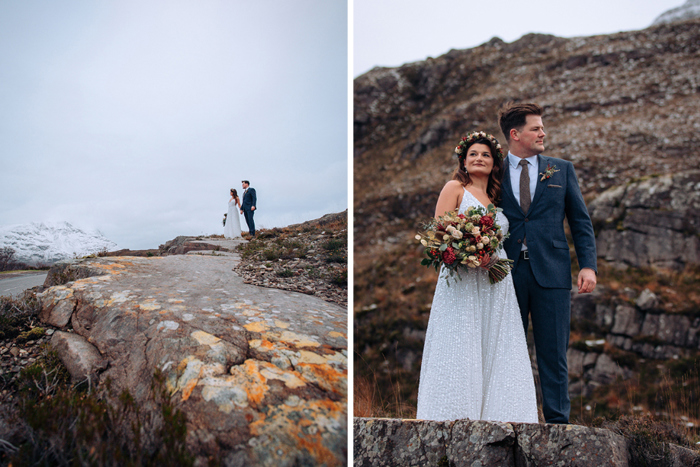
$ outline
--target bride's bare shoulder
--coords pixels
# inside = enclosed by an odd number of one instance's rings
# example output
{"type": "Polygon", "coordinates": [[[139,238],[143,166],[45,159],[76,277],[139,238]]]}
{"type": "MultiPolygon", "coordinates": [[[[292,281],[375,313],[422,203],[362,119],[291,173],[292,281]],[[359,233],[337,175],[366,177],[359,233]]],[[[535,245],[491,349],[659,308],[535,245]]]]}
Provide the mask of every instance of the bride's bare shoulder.
{"type": "Polygon", "coordinates": [[[448,193],[452,192],[456,193],[460,193],[462,192],[464,188],[462,184],[459,181],[455,180],[449,180],[444,186],[442,190],[444,192],[448,193]]]}

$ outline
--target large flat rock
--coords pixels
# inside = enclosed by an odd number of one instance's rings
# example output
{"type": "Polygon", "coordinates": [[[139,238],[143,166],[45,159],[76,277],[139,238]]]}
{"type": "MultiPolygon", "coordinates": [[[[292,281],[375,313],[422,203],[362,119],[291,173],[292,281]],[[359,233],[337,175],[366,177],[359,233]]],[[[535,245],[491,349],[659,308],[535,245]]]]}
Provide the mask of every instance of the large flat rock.
{"type": "Polygon", "coordinates": [[[90,271],[92,276],[50,288],[41,295],[43,320],[68,326],[67,313],[74,331],[96,347],[110,366],[100,376],[101,382],[110,377],[116,389],[128,388],[138,401],[147,399],[153,374],[156,369],[163,371],[173,398],[188,417],[188,444],[201,460],[211,456],[222,461],[223,465],[344,465],[347,460],[347,309],[308,295],[247,285],[232,271],[236,258],[208,255],[156,257],[107,257],[82,260],[68,266],[90,271]]]}

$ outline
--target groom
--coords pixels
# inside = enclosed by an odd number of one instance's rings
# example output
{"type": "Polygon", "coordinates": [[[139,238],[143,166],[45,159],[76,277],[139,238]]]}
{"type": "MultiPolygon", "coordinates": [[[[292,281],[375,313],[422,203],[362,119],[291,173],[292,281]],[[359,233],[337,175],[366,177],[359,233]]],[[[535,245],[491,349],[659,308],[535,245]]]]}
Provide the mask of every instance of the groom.
{"type": "Polygon", "coordinates": [[[245,180],[241,182],[244,192],[240,212],[244,217],[249,229],[249,233],[253,238],[255,235],[255,226],[253,217],[257,202],[256,193],[254,188],[249,188],[249,181],[245,180]]]}
{"type": "Polygon", "coordinates": [[[543,398],[543,411],[546,422],[565,424],[569,422],[570,404],[568,389],[567,349],[569,344],[571,291],[572,285],[570,252],[563,226],[564,217],[568,221],[580,268],[577,281],[578,293],[589,293],[595,288],[597,271],[595,239],[590,217],[583,199],[572,163],[561,159],[543,156],[545,134],[542,119],[542,109],[536,104],[529,103],[515,104],[507,104],[499,113],[499,124],[510,148],[503,171],[501,206],[510,223],[510,237],[503,243],[508,257],[514,261],[512,275],[524,327],[527,334],[529,316],[532,320],[538,366],[543,398]]]}

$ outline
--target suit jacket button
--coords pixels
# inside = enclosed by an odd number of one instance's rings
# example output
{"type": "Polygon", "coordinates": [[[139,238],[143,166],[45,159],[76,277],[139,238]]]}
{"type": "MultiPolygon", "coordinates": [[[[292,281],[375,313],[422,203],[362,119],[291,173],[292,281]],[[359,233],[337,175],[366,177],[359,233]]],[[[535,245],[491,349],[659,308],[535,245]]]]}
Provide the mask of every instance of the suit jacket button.
{"type": "Polygon", "coordinates": [[[525,217],[524,222],[528,222],[529,220],[530,219],[526,218],[525,217]]]}
{"type": "Polygon", "coordinates": [[[519,239],[517,241],[519,244],[523,242],[521,241],[523,240],[519,239]]]}

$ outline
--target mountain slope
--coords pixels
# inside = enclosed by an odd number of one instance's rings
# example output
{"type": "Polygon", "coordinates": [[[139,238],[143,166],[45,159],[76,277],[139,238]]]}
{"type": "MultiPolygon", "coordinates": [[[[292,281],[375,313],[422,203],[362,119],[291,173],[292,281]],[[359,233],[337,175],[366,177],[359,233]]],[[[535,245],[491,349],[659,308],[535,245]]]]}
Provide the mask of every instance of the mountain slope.
{"type": "Polygon", "coordinates": [[[459,137],[478,128],[494,134],[504,143],[496,122],[497,109],[507,101],[534,101],[545,107],[544,122],[548,134],[545,154],[574,162],[586,201],[591,201],[606,189],[648,176],[700,169],[700,58],[700,19],[609,35],[565,39],[547,35],[530,34],[508,45],[496,37],[478,48],[451,51],[440,57],[395,68],[376,68],[354,80],[354,90],[354,290],[356,377],[378,380],[380,393],[393,389],[404,401],[415,402],[422,345],[436,278],[435,272],[419,266],[421,250],[413,238],[422,221],[432,216],[437,197],[457,163],[451,154],[459,137]]]}
{"type": "Polygon", "coordinates": [[[103,236],[100,232],[86,232],[73,226],[65,221],[58,223],[34,223],[10,226],[0,228],[0,247],[9,247],[15,250],[15,259],[32,265],[41,264],[50,264],[76,256],[83,256],[105,250],[115,249],[117,245],[103,236]]]}

